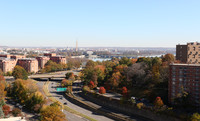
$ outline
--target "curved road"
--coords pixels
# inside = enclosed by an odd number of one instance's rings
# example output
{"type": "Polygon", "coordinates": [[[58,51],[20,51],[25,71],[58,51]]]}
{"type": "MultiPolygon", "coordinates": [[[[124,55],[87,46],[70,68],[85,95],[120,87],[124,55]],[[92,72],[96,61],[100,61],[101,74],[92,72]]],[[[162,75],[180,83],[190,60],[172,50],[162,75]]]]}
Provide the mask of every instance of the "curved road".
{"type": "MultiPolygon", "coordinates": [[[[68,121],[87,121],[87,119],[85,119],[79,116],[68,112],[64,110],[63,111],[64,115],[65,114],[68,121]]],[[[45,98],[49,98],[43,93],[42,88],[43,90],[43,86],[46,81],[37,81],[38,83],[37,84],[40,90],[40,92],[41,92],[47,97],[45,98]]],[[[52,102],[51,101],[51,103],[52,103],[52,102]]]]}
{"type": "MultiPolygon", "coordinates": [[[[52,81],[50,82],[48,87],[49,91],[54,98],[55,98],[60,102],[64,104],[65,102],[66,104],[66,105],[72,109],[77,111],[81,113],[90,117],[99,121],[113,121],[113,120],[107,117],[100,115],[102,114],[93,113],[93,112],[78,106],[79,105],[76,105],[72,103],[63,97],[63,94],[65,93],[58,92],[56,91],[56,87],[58,83],[56,81],[52,81]]],[[[63,112],[65,113],[68,120],[71,121],[85,121],[88,120],[84,118],[76,115],[74,114],[72,114],[66,111],[63,112]]],[[[38,83],[41,83],[38,85],[42,85],[45,83],[43,82],[38,81],[38,83]]]]}

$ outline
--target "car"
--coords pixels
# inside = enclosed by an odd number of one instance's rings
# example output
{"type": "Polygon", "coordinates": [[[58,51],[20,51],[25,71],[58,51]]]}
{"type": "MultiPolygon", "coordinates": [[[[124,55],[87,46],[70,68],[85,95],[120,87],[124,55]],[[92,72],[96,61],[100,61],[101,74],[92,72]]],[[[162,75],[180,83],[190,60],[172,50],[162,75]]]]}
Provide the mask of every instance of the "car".
{"type": "Polygon", "coordinates": [[[60,99],[63,99],[63,97],[60,97],[60,99]]]}
{"type": "Polygon", "coordinates": [[[67,105],[67,102],[65,102],[64,105],[67,105]]]}

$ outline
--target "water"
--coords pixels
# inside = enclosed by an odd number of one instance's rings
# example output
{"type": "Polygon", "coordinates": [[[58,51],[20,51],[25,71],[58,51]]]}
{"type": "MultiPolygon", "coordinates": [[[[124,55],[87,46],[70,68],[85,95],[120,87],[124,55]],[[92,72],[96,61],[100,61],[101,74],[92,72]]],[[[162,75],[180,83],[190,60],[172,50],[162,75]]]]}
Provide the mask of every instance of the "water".
{"type": "Polygon", "coordinates": [[[93,59],[89,59],[95,61],[100,61],[100,62],[104,61],[111,60],[111,58],[91,58],[93,59]]]}

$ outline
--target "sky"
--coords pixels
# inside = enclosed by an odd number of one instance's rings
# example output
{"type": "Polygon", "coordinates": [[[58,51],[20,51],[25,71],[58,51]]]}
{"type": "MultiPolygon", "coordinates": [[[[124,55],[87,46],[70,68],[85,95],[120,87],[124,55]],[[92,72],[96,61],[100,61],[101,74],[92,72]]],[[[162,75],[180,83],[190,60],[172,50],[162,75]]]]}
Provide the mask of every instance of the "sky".
{"type": "Polygon", "coordinates": [[[200,0],[0,0],[0,46],[16,46],[39,47],[51,46],[52,47],[76,47],[76,40],[78,40],[78,46],[81,47],[175,47],[177,43],[184,44],[188,42],[200,41],[200,0]]]}

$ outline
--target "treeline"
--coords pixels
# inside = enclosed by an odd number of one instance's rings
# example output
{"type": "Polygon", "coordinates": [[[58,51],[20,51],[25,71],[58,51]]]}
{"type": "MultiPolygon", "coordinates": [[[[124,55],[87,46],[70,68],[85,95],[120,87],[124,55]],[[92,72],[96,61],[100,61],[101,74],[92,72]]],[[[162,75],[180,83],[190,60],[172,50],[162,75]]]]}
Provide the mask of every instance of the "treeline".
{"type": "Polygon", "coordinates": [[[68,65],[67,69],[69,70],[75,68],[80,68],[82,65],[82,63],[87,61],[87,59],[75,58],[67,58],[67,67],[68,65]]]}
{"type": "Polygon", "coordinates": [[[125,57],[121,59],[114,58],[113,57],[111,61],[96,62],[89,60],[86,65],[86,67],[82,72],[81,71],[82,75],[81,77],[84,81],[86,85],[89,85],[90,81],[93,81],[95,86],[99,86],[105,87],[106,90],[111,90],[117,92],[123,92],[123,89],[127,90],[128,94],[127,94],[129,97],[132,96],[140,98],[145,98],[151,101],[152,103],[158,96],[160,97],[164,100],[164,104],[168,102],[167,98],[168,92],[168,78],[169,76],[168,67],[170,63],[175,61],[174,55],[170,54],[166,54],[166,55],[160,58],[156,57],[150,58],[144,58],[146,57],[135,59],[129,59],[125,57]]]}
{"type": "Polygon", "coordinates": [[[67,69],[67,64],[59,63],[59,64],[50,60],[45,64],[45,67],[39,71],[42,73],[47,73],[51,72],[60,71],[66,69],[67,69]]]}

